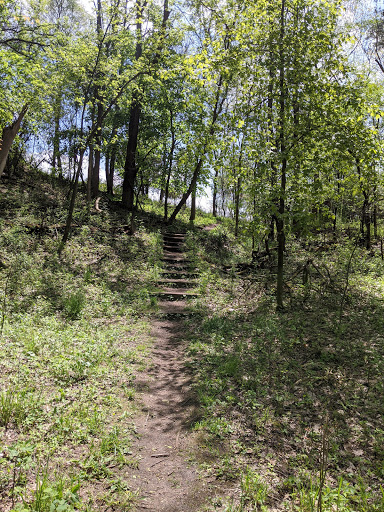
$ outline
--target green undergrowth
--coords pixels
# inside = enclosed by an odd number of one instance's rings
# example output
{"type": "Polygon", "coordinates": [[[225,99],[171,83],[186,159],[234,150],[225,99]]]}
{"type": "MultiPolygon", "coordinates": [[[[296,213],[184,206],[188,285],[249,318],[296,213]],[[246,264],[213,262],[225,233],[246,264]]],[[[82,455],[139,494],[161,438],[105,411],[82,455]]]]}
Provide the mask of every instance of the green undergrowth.
{"type": "Polygon", "coordinates": [[[383,327],[384,265],[378,249],[373,256],[344,239],[337,243],[326,242],[314,239],[304,244],[291,239],[287,245],[285,285],[285,310],[277,314],[275,306],[275,269],[273,260],[265,268],[239,266],[245,250],[240,243],[230,255],[233,239],[219,227],[215,233],[190,235],[189,246],[197,261],[203,255],[206,261],[201,263],[200,289],[203,293],[192,306],[195,314],[189,326],[190,336],[189,352],[191,369],[197,374],[196,391],[202,406],[202,417],[194,426],[202,450],[198,458],[203,470],[219,479],[226,480],[233,490],[229,498],[215,500],[209,509],[237,512],[262,510],[266,511],[329,512],[384,512],[384,344],[383,327]]]}
{"type": "Polygon", "coordinates": [[[83,205],[77,212],[73,233],[61,256],[56,256],[60,235],[59,226],[65,216],[65,198],[48,182],[43,180],[40,186],[28,188],[23,192],[9,186],[9,196],[1,198],[0,275],[0,506],[2,511],[66,512],[71,511],[130,510],[138,498],[137,490],[127,487],[126,477],[139,462],[132,450],[132,441],[135,437],[134,415],[136,410],[136,377],[145,367],[150,343],[148,315],[153,311],[151,292],[158,274],[161,237],[156,229],[149,229],[144,216],[139,217],[136,233],[131,237],[120,226],[130,221],[104,206],[101,214],[85,215],[83,205]],[[41,197],[51,201],[47,208],[41,197]]]}

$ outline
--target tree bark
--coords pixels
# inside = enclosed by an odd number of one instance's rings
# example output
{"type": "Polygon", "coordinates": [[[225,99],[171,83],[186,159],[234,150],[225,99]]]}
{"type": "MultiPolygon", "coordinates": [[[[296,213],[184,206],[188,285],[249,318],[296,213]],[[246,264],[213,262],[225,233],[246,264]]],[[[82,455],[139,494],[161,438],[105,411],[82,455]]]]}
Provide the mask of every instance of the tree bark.
{"type": "Polygon", "coordinates": [[[285,0],[282,0],[281,5],[280,27],[279,70],[280,77],[279,82],[280,93],[279,104],[279,147],[281,158],[280,191],[278,215],[277,222],[278,259],[277,272],[277,288],[276,295],[277,309],[283,309],[283,288],[284,266],[285,234],[285,225],[284,221],[285,207],[286,174],[287,166],[287,159],[285,153],[286,149],[285,144],[285,66],[284,46],[285,26],[285,0]]]}
{"type": "Polygon", "coordinates": [[[173,161],[174,153],[176,145],[176,138],[173,120],[173,113],[171,108],[170,111],[170,124],[172,141],[169,156],[168,168],[167,177],[164,196],[164,221],[167,221],[168,215],[168,208],[169,190],[170,180],[172,172],[173,161]]]}
{"type": "Polygon", "coordinates": [[[131,106],[128,133],[127,147],[124,171],[124,177],[122,191],[122,203],[129,211],[133,211],[135,194],[134,193],[136,178],[138,171],[136,160],[137,143],[138,139],[139,128],[141,109],[137,95],[134,95],[131,106]]]}
{"type": "Polygon", "coordinates": [[[191,208],[189,221],[193,223],[196,217],[196,184],[192,191],[191,198],[191,208]]]}
{"type": "Polygon", "coordinates": [[[16,120],[12,124],[3,128],[0,150],[0,179],[4,171],[8,155],[13,142],[20,128],[22,120],[26,114],[28,109],[28,105],[24,105],[16,120]]]}
{"type": "Polygon", "coordinates": [[[99,92],[97,92],[97,102],[98,100],[97,109],[96,129],[95,138],[94,161],[92,168],[91,177],[91,198],[95,198],[99,195],[100,172],[101,149],[102,135],[102,130],[103,108],[101,103],[101,99],[99,96],[99,92]]]}
{"type": "Polygon", "coordinates": [[[61,93],[59,93],[55,103],[54,129],[53,150],[53,158],[52,165],[56,176],[56,171],[58,171],[58,176],[62,179],[62,168],[60,146],[60,129],[61,107],[61,93]]]}
{"type": "Polygon", "coordinates": [[[236,186],[235,199],[235,237],[238,237],[239,227],[239,216],[240,202],[241,182],[241,176],[239,176],[237,182],[236,186]]]}
{"type": "MultiPolygon", "coordinates": [[[[93,130],[95,132],[94,145],[94,162],[91,171],[91,198],[96,198],[99,193],[100,171],[101,150],[102,134],[103,114],[102,95],[100,86],[96,84],[94,91],[95,104],[97,105],[96,124],[93,130]]],[[[103,37],[102,30],[102,5],[101,0],[97,0],[97,17],[96,30],[99,43],[99,51],[102,52],[103,37]]]]}
{"type": "Polygon", "coordinates": [[[80,150],[79,161],[77,166],[77,170],[75,174],[70,204],[67,218],[66,225],[64,232],[63,237],[58,250],[59,255],[60,255],[68,239],[70,233],[72,222],[73,215],[76,199],[78,188],[78,184],[80,175],[82,168],[84,154],[84,150],[82,149],[80,150]]]}
{"type": "Polygon", "coordinates": [[[217,183],[218,173],[219,171],[217,167],[216,167],[215,171],[215,175],[213,181],[213,189],[212,208],[212,213],[214,217],[217,217],[217,183]]]}
{"type": "Polygon", "coordinates": [[[92,177],[93,161],[93,153],[94,155],[92,143],[89,146],[88,167],[87,188],[87,199],[88,205],[90,202],[92,197],[91,190],[92,177]]]}
{"type": "MultiPolygon", "coordinates": [[[[134,200],[135,196],[134,192],[136,179],[138,171],[136,157],[139,130],[141,111],[141,98],[139,93],[135,92],[132,97],[128,133],[127,149],[124,170],[124,174],[122,190],[122,204],[128,211],[132,211],[134,207],[134,200]]],[[[140,2],[140,0],[136,0],[136,12],[137,16],[136,29],[136,34],[137,40],[135,54],[135,61],[139,60],[142,55],[142,20],[144,8],[146,5],[146,1],[140,2]]],[[[152,64],[155,64],[159,59],[165,35],[166,24],[170,14],[168,7],[168,0],[164,0],[164,7],[162,24],[161,29],[161,36],[158,49],[155,53],[152,60],[152,64]]]]}

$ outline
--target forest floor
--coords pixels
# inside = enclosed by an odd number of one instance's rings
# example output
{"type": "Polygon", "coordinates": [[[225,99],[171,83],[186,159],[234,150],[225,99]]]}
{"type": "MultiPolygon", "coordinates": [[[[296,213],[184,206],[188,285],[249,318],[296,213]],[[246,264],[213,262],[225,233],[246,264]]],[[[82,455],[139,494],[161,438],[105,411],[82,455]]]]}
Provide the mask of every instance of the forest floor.
{"type": "Polygon", "coordinates": [[[357,226],[339,226],[337,233],[326,230],[288,239],[285,272],[285,310],[275,312],[276,263],[273,250],[270,259],[258,255],[250,262],[251,247],[248,234],[234,238],[231,220],[200,215],[193,227],[188,224],[188,211],[173,229],[186,232],[183,248],[188,264],[172,236],[164,246],[161,206],[148,201],[145,211],[135,213],[136,231],[131,234],[132,218],[114,202],[103,195],[98,213],[83,201],[76,212],[73,232],[60,257],[57,253],[67,206],[66,189],[48,176],[29,175],[3,183],[0,202],[0,512],[146,512],[252,512],[345,512],[384,512],[384,397],[384,261],[378,238],[369,253],[356,243],[357,226]]]}

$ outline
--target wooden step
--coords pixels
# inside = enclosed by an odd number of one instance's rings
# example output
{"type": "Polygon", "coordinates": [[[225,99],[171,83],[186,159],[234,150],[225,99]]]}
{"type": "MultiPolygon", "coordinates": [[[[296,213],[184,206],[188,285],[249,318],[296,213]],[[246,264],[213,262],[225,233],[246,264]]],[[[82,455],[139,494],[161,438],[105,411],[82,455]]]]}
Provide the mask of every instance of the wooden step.
{"type": "Polygon", "coordinates": [[[162,270],[162,274],[163,278],[176,279],[190,279],[188,278],[194,279],[196,278],[200,275],[196,272],[191,271],[189,267],[187,269],[183,270],[175,269],[177,270],[165,269],[162,270]]]}
{"type": "Polygon", "coordinates": [[[166,232],[168,233],[163,233],[163,238],[185,238],[186,234],[187,233],[180,233],[166,232]]]}
{"type": "Polygon", "coordinates": [[[191,265],[191,261],[186,259],[185,257],[169,256],[165,255],[164,257],[163,255],[162,261],[167,264],[176,264],[185,265],[183,266],[191,265]]]}
{"type": "Polygon", "coordinates": [[[171,253],[180,253],[184,252],[184,249],[182,245],[172,246],[167,244],[168,245],[164,245],[163,250],[164,251],[171,253]]]}
{"type": "Polygon", "coordinates": [[[171,248],[173,249],[170,249],[168,248],[163,250],[163,256],[167,256],[180,258],[181,257],[185,258],[186,257],[181,254],[184,252],[182,249],[178,250],[171,248]]]}
{"type": "Polygon", "coordinates": [[[163,243],[166,244],[172,244],[183,245],[185,241],[184,238],[183,238],[164,237],[163,238],[163,243]]]}
{"type": "Polygon", "coordinates": [[[180,278],[176,278],[172,279],[173,278],[166,278],[164,279],[159,279],[158,284],[161,285],[168,286],[172,287],[172,286],[184,288],[191,288],[196,286],[197,282],[194,280],[184,279],[180,278]]]}
{"type": "Polygon", "coordinates": [[[167,239],[163,239],[163,244],[166,245],[179,246],[184,245],[184,241],[181,239],[171,239],[165,238],[167,239]]]}
{"type": "Polygon", "coordinates": [[[172,301],[174,301],[191,298],[195,298],[199,296],[199,294],[187,291],[184,289],[175,289],[170,288],[166,289],[160,290],[158,292],[154,292],[154,295],[158,297],[163,300],[172,301]]]}
{"type": "Polygon", "coordinates": [[[162,272],[163,276],[167,275],[168,277],[172,276],[173,277],[177,274],[180,278],[182,273],[184,277],[192,277],[192,275],[197,278],[198,274],[198,271],[190,265],[172,264],[170,264],[165,267],[164,267],[162,272]]]}

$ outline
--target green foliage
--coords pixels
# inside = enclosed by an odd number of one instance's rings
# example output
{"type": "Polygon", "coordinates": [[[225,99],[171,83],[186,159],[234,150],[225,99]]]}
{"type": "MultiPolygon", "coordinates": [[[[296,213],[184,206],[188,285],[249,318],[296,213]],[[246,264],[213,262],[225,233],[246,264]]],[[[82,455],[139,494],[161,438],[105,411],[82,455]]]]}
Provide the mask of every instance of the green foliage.
{"type": "MultiPolygon", "coordinates": [[[[69,242],[60,259],[56,255],[57,238],[50,231],[39,233],[24,227],[40,225],[40,204],[37,197],[31,203],[20,200],[24,192],[11,184],[10,197],[18,198],[13,205],[10,201],[2,211],[5,220],[2,224],[0,261],[5,263],[0,269],[0,287],[5,298],[5,319],[0,342],[0,358],[3,370],[0,379],[0,487],[1,499],[10,510],[37,512],[91,510],[95,507],[90,489],[99,488],[98,505],[130,508],[137,494],[126,486],[114,484],[124,469],[137,466],[137,459],[130,453],[133,433],[132,416],[136,406],[135,376],[143,369],[150,339],[146,316],[152,309],[149,296],[159,265],[159,234],[146,231],[144,224],[134,237],[109,231],[112,223],[119,223],[112,217],[104,218],[102,231],[98,222],[83,227],[69,242]],[[92,235],[96,225],[98,235],[92,235]]],[[[35,175],[34,185],[45,191],[47,177],[35,175]]],[[[29,188],[24,183],[23,188],[28,194],[29,188]]],[[[64,210],[55,213],[59,218],[64,210]]]]}
{"type": "Polygon", "coordinates": [[[74,292],[69,292],[68,296],[64,297],[63,304],[64,311],[67,318],[71,320],[78,319],[85,304],[85,295],[83,291],[79,290],[74,292]]]}

